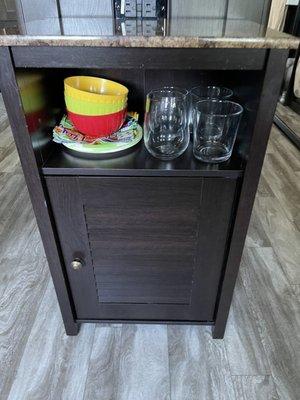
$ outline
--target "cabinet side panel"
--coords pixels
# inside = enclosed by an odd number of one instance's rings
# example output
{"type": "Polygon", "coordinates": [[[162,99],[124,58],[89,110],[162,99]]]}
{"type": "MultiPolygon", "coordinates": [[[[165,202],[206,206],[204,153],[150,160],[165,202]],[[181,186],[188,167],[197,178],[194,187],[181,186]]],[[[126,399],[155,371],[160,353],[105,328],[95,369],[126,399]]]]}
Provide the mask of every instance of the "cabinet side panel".
{"type": "Polygon", "coordinates": [[[216,315],[216,321],[213,333],[215,338],[223,338],[229,311],[244,245],[260,175],[267,145],[280,90],[284,74],[288,50],[270,50],[262,91],[253,135],[250,147],[250,152],[243,180],[236,217],[233,229],[231,241],[226,268],[216,315]]]}
{"type": "Polygon", "coordinates": [[[53,222],[52,221],[51,212],[43,179],[40,174],[36,161],[24,115],[9,48],[1,48],[0,49],[0,79],[1,89],[18,152],[35,214],[43,242],[51,273],[60,306],[66,330],[68,334],[73,335],[78,333],[78,325],[75,321],[75,315],[67,281],[63,267],[62,260],[53,222]]]}
{"type": "Polygon", "coordinates": [[[209,313],[213,316],[216,303],[221,276],[224,265],[229,243],[228,242],[235,206],[235,200],[237,189],[237,179],[215,178],[208,178],[204,180],[202,200],[198,218],[198,250],[196,258],[196,263],[199,267],[195,269],[193,291],[192,305],[195,313],[202,307],[209,309],[209,313]],[[214,299],[214,302],[202,303],[206,299],[214,299]],[[204,289],[206,296],[199,295],[204,289]]]}

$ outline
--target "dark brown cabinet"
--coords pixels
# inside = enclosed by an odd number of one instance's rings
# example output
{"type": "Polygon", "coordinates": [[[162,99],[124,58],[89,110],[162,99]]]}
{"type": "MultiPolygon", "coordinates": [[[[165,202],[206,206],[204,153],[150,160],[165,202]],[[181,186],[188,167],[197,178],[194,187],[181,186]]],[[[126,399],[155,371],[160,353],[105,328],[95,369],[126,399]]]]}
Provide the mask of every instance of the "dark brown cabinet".
{"type": "Polygon", "coordinates": [[[223,178],[145,177],[46,177],[47,186],[63,253],[65,265],[74,301],[78,319],[110,319],[188,321],[213,321],[217,292],[223,265],[231,216],[233,210],[236,187],[236,180],[223,178]]]}
{"type": "Polygon", "coordinates": [[[272,48],[276,41],[235,42],[236,48],[218,48],[220,43],[211,39],[203,43],[196,37],[191,43],[191,48],[168,48],[169,38],[162,38],[161,48],[104,47],[94,44],[82,46],[75,38],[76,46],[60,45],[16,46],[0,48],[0,72],[1,88],[35,212],[66,329],[67,335],[76,335],[82,322],[120,321],[131,322],[194,323],[212,325],[214,338],[223,337],[266,147],[289,50],[272,48]],[[191,145],[182,156],[165,164],[149,156],[142,143],[128,154],[108,159],[90,159],[76,156],[51,140],[52,128],[64,111],[63,78],[74,74],[93,75],[115,80],[126,85],[131,92],[127,103],[140,114],[140,123],[143,124],[143,105],[145,94],[151,89],[163,85],[189,87],[214,83],[233,89],[236,101],[244,105],[244,113],[231,159],[220,164],[204,164],[193,158],[191,145]],[[37,130],[29,134],[28,117],[24,111],[17,74],[29,74],[33,72],[41,74],[46,99],[48,118],[37,130]],[[254,44],[260,48],[243,48],[254,44]]]}

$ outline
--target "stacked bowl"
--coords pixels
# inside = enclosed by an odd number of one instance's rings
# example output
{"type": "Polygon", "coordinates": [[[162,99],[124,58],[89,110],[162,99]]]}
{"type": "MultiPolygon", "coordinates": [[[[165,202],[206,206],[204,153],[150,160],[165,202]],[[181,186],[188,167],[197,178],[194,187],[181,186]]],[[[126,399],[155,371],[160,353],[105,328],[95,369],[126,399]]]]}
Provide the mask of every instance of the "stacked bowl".
{"type": "Polygon", "coordinates": [[[128,89],[124,86],[113,81],[97,77],[83,76],[74,76],[64,79],[65,101],[69,118],[79,132],[95,138],[106,137],[119,130],[125,121],[127,108],[128,89]]]}

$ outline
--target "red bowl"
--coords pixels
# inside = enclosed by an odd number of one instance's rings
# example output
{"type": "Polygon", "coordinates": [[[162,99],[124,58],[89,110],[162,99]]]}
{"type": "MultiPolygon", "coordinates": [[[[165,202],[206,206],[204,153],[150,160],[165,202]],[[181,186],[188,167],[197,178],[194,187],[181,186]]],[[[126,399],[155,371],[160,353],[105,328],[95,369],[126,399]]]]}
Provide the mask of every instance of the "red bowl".
{"type": "Polygon", "coordinates": [[[124,122],[126,117],[126,109],[121,110],[121,111],[111,114],[96,116],[82,115],[73,113],[68,110],[68,117],[74,125],[76,129],[80,132],[89,136],[97,138],[104,137],[108,136],[120,129],[124,122]]]}

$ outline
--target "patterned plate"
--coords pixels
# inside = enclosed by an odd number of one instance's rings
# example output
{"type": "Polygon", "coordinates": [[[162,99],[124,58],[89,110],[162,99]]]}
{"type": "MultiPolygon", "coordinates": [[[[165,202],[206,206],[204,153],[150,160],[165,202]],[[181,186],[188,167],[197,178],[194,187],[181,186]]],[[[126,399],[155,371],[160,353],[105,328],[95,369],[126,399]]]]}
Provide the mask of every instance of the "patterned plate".
{"type": "Polygon", "coordinates": [[[134,130],[134,137],[126,142],[122,141],[112,141],[114,142],[107,141],[103,141],[96,143],[92,144],[80,143],[61,143],[66,147],[71,150],[79,153],[90,154],[110,154],[120,152],[129,149],[134,146],[140,142],[143,136],[143,130],[141,126],[137,124],[137,129],[134,130]]]}

